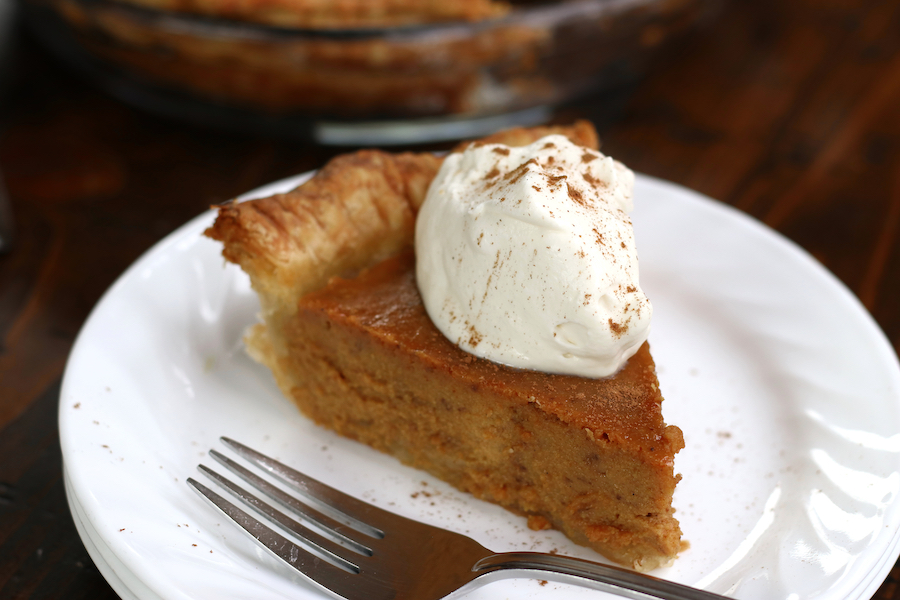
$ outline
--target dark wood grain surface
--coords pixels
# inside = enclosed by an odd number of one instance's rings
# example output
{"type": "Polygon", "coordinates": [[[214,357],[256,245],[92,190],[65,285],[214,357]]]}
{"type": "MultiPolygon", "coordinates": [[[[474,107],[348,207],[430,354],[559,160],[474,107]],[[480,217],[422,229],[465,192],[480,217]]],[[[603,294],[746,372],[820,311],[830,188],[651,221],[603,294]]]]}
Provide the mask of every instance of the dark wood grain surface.
{"type": "MultiPolygon", "coordinates": [[[[0,598],[115,598],[92,563],[76,533],[65,502],[55,411],[61,375],[73,341],[93,305],[126,267],[155,242],[208,207],[261,184],[319,166],[336,151],[292,142],[210,131],[154,117],[119,102],[65,71],[26,34],[18,45],[13,76],[3,104],[0,165],[16,217],[18,237],[12,251],[0,257],[0,598]]],[[[797,242],[843,281],[872,314],[896,349],[900,342],[900,2],[833,0],[731,2],[716,24],[662,57],[620,104],[602,98],[568,109],[560,118],[585,115],[599,123],[605,151],[639,171],[679,183],[743,210],[797,242]]],[[[900,600],[900,572],[896,567],[874,598],[900,600]]]]}

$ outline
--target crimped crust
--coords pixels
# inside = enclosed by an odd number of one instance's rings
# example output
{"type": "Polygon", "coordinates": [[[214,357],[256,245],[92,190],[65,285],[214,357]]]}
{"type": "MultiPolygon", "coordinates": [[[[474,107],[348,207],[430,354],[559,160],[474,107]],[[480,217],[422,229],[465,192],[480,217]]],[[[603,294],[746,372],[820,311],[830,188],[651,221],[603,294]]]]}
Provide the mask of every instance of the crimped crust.
{"type": "Polygon", "coordinates": [[[252,21],[281,26],[320,29],[342,29],[399,26],[452,21],[477,21],[501,16],[507,13],[510,7],[507,3],[490,0],[120,0],[149,8],[252,21]]]}
{"type": "Polygon", "coordinates": [[[205,234],[224,243],[224,258],[240,265],[250,276],[255,290],[259,293],[265,318],[278,313],[288,316],[293,313],[298,298],[307,292],[323,286],[331,276],[356,271],[399,251],[411,238],[414,225],[414,208],[421,204],[428,185],[440,165],[440,159],[430,154],[406,154],[394,155],[371,149],[334,158],[310,180],[293,191],[246,203],[233,203],[220,209],[214,225],[205,234]]]}

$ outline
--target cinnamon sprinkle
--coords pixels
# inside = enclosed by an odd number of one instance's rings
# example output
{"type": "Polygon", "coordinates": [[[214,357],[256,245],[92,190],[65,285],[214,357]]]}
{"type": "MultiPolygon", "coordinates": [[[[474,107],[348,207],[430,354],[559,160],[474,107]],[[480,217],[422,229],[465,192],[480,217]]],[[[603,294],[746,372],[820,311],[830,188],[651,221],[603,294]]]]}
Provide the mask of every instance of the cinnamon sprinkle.
{"type": "Polygon", "coordinates": [[[563,181],[567,181],[567,175],[561,175],[557,176],[546,174],[549,186],[556,187],[560,186],[563,181]]]}
{"type": "Polygon", "coordinates": [[[470,325],[468,329],[470,336],[467,342],[472,348],[477,347],[483,339],[483,335],[476,330],[474,326],[470,325]]]}
{"type": "Polygon", "coordinates": [[[583,179],[590,184],[595,187],[607,187],[607,182],[596,178],[592,176],[588,171],[582,174],[583,179]]]}
{"type": "Polygon", "coordinates": [[[628,324],[620,324],[613,321],[612,318],[609,318],[608,322],[611,332],[618,338],[619,338],[628,331],[628,324]]]}
{"type": "Polygon", "coordinates": [[[589,204],[583,196],[582,192],[572,187],[572,186],[567,183],[567,187],[569,198],[581,206],[587,207],[589,204]]]}

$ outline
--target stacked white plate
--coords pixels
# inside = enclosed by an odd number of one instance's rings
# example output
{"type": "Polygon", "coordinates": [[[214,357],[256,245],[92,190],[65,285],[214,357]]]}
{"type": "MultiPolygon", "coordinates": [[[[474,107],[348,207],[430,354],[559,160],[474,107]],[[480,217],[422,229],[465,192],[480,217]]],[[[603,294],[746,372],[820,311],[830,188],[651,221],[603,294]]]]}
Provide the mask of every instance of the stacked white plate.
{"type": "MultiPolygon", "coordinates": [[[[687,445],[675,460],[683,476],[674,503],[690,548],[658,576],[743,599],[864,600],[872,596],[900,555],[900,368],[893,348],[856,298],[815,260],[783,237],[736,211],[666,182],[638,176],[634,218],[643,286],[655,307],[650,341],[659,370],[667,422],[681,426],[687,445]]],[[[255,542],[213,510],[185,484],[210,448],[221,448],[218,437],[228,435],[351,494],[398,513],[468,534],[492,550],[551,550],[596,560],[601,558],[554,532],[530,532],[521,518],[465,495],[392,459],[312,425],[280,394],[267,370],[252,362],[242,350],[241,332],[255,321],[258,304],[244,274],[221,258],[219,245],[201,236],[215,216],[208,212],[187,223],[139,259],[104,296],[85,325],[70,356],[60,398],[60,429],[69,504],[88,552],[123,599],[234,598],[322,598],[319,593],[258,548],[255,542]]],[[[468,594],[466,598],[602,598],[603,593],[533,580],[498,581],[468,594]]],[[[294,187],[302,176],[253,192],[260,196],[294,187]]]]}

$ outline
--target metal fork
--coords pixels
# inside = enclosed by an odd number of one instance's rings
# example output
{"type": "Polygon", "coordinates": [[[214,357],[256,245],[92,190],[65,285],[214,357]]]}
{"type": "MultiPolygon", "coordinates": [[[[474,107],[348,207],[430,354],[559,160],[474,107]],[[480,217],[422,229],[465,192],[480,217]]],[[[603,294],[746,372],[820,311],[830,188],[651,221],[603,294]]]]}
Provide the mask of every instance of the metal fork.
{"type": "Polygon", "coordinates": [[[303,545],[291,541],[191,477],[186,482],[269,550],[324,591],[348,600],[434,600],[457,596],[478,586],[502,578],[529,577],[580,585],[631,599],[710,600],[724,597],[622,568],[559,555],[526,552],[494,553],[468,537],[393,514],[338,491],[225,436],[220,440],[245,460],[276,478],[304,497],[303,503],[216,450],[210,450],[211,457],[295,516],[288,516],[208,467],[199,464],[199,470],[303,545]],[[312,528],[299,523],[296,517],[311,524],[312,528]]]}

